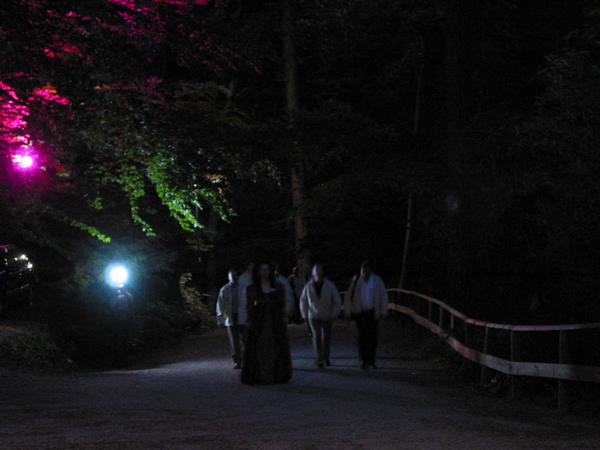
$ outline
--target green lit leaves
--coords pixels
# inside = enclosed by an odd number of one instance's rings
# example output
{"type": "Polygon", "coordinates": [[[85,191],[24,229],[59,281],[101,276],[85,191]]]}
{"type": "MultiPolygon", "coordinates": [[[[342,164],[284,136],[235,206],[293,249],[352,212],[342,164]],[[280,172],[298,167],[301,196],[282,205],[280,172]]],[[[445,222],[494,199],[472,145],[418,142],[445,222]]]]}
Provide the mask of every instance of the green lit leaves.
{"type": "Polygon", "coordinates": [[[102,201],[102,197],[98,196],[91,201],[87,204],[92,208],[98,210],[102,210],[103,208],[102,201]]]}
{"type": "Polygon", "coordinates": [[[81,230],[86,232],[100,241],[104,243],[110,243],[112,239],[108,236],[102,233],[95,227],[72,218],[68,220],[70,225],[81,230]]]}
{"type": "Polygon", "coordinates": [[[208,175],[204,177],[198,176],[203,170],[192,161],[176,157],[172,148],[167,150],[159,151],[151,158],[146,170],[147,177],[153,184],[157,194],[164,205],[168,207],[171,216],[175,218],[182,229],[191,232],[204,229],[204,225],[198,220],[198,213],[206,207],[213,208],[223,220],[227,220],[233,215],[233,211],[228,205],[223,193],[219,192],[219,181],[222,181],[222,177],[217,175],[208,175]],[[213,183],[214,187],[208,184],[213,183]]]}

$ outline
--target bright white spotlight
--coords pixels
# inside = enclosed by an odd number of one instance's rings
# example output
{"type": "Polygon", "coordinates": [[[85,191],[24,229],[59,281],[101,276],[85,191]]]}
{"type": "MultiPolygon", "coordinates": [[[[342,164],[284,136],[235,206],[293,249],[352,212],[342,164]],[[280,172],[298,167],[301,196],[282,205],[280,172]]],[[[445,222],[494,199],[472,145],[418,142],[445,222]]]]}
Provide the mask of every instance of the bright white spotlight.
{"type": "Polygon", "coordinates": [[[129,272],[124,266],[120,265],[116,265],[111,267],[108,272],[108,283],[114,287],[122,287],[127,281],[129,277],[129,272]]]}

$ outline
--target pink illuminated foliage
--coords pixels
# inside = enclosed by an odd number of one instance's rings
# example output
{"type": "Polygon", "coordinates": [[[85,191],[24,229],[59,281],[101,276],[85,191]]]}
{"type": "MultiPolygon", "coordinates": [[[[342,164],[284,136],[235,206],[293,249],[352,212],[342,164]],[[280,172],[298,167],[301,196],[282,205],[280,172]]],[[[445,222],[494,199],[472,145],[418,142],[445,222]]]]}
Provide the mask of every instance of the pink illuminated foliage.
{"type": "MultiPolygon", "coordinates": [[[[118,200],[130,202],[131,217],[148,234],[153,228],[141,218],[139,202],[149,183],[154,183],[160,199],[187,231],[199,225],[185,205],[190,202],[189,192],[179,193],[177,183],[199,170],[187,161],[180,168],[162,148],[175,148],[187,138],[172,132],[170,118],[184,116],[184,102],[194,104],[203,94],[203,84],[215,83],[212,79],[242,69],[259,70],[220,40],[213,22],[228,0],[10,0],[0,3],[0,99],[0,191],[6,186],[23,188],[32,198],[58,192],[56,198],[68,196],[80,206],[69,208],[76,212],[101,190],[119,191],[118,200]]],[[[219,203],[219,196],[205,193],[207,202],[219,203]]],[[[50,211],[45,200],[39,203],[45,212],[50,211]]],[[[55,208],[60,211],[64,206],[58,203],[55,208]]],[[[56,215],[63,218],[67,215],[60,212],[56,215]]]]}
{"type": "Polygon", "coordinates": [[[65,106],[69,105],[69,99],[58,94],[55,88],[48,83],[43,87],[34,89],[32,94],[25,103],[21,100],[14,89],[4,82],[0,82],[0,90],[5,95],[0,95],[0,148],[6,149],[16,167],[23,169],[32,169],[35,165],[36,153],[26,145],[32,138],[27,131],[28,121],[31,105],[35,103],[41,103],[48,106],[54,104],[65,106]]]}
{"type": "Polygon", "coordinates": [[[28,135],[24,133],[27,125],[27,116],[29,116],[29,107],[21,101],[13,88],[0,80],[0,140],[7,144],[23,143],[28,141],[28,135]]]}
{"type": "Polygon", "coordinates": [[[70,100],[66,97],[59,95],[56,89],[51,84],[47,84],[43,87],[39,88],[35,88],[33,92],[34,95],[29,98],[30,101],[38,101],[53,102],[65,106],[69,104],[70,100]]]}
{"type": "MultiPolygon", "coordinates": [[[[178,46],[170,49],[176,51],[175,61],[182,66],[207,66],[216,71],[236,69],[236,62],[241,59],[234,51],[219,43],[206,34],[202,9],[194,8],[209,6],[209,0],[106,0],[103,7],[97,4],[89,9],[84,2],[65,2],[64,10],[57,9],[57,3],[46,0],[19,0],[26,9],[29,25],[37,30],[36,37],[41,38],[38,55],[33,54],[29,67],[17,67],[13,73],[0,73],[0,142],[5,150],[29,142],[31,137],[27,129],[33,105],[38,105],[35,110],[53,114],[56,106],[70,108],[71,99],[59,93],[57,88],[48,82],[55,70],[42,58],[71,66],[103,64],[103,59],[96,61],[99,45],[112,46],[111,50],[115,51],[122,47],[122,38],[141,49],[142,59],[148,67],[141,80],[115,81],[106,85],[113,89],[132,92],[138,91],[142,98],[166,101],[159,88],[160,78],[150,72],[153,63],[161,57],[165,40],[174,38],[168,34],[175,32],[178,46]],[[20,98],[14,85],[27,85],[29,93],[20,98]],[[167,25],[171,22],[177,22],[173,28],[167,25]]],[[[139,66],[128,68],[126,63],[122,70],[128,73],[135,73],[139,66]]],[[[213,2],[217,9],[225,0],[213,2]]],[[[139,64],[139,60],[133,58],[131,64],[139,64]]],[[[35,47],[28,44],[28,49],[35,51],[35,47]]],[[[0,34],[0,39],[8,39],[0,34]]]]}

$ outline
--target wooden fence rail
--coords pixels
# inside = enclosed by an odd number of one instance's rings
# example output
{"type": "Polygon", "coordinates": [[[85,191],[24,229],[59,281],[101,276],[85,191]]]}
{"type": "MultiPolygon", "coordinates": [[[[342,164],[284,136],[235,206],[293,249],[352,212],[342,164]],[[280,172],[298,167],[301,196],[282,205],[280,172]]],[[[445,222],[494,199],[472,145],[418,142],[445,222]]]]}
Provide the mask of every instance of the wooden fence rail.
{"type": "Polygon", "coordinates": [[[470,318],[441,301],[416,292],[402,289],[387,289],[391,297],[389,309],[410,317],[416,323],[444,339],[451,348],[468,360],[475,362],[481,366],[480,380],[484,384],[487,374],[486,369],[492,369],[511,376],[511,394],[516,395],[520,376],[540,377],[558,380],[558,407],[563,410],[567,410],[567,393],[565,381],[569,380],[600,383],[600,367],[596,366],[569,364],[568,338],[570,332],[584,330],[600,330],[600,323],[549,325],[514,325],[491,323],[470,318]],[[548,362],[533,362],[521,361],[520,355],[523,348],[522,334],[532,332],[537,334],[553,332],[559,335],[555,345],[558,363],[548,362]],[[492,333],[509,333],[509,347],[491,352],[492,333]],[[474,335],[483,336],[482,351],[475,349],[474,335]],[[501,353],[509,356],[501,357],[491,353],[501,353]]]}

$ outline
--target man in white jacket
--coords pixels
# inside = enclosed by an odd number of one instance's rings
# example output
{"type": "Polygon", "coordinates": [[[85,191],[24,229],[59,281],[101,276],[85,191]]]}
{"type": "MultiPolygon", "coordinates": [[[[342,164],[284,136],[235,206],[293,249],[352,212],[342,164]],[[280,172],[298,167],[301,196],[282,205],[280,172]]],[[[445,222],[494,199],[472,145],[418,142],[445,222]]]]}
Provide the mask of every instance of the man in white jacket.
{"type": "Polygon", "coordinates": [[[304,287],[300,300],[300,310],[303,318],[308,321],[312,330],[313,344],[318,367],[322,369],[325,365],[330,366],[330,358],[331,334],[332,324],[339,314],[340,311],[341,301],[339,293],[333,282],[325,278],[322,264],[315,264],[313,268],[313,277],[304,287]]]}
{"type": "Polygon", "coordinates": [[[228,273],[229,282],[221,288],[217,299],[216,314],[218,323],[226,326],[229,336],[231,351],[235,369],[240,369],[243,360],[242,356],[244,335],[246,328],[246,307],[245,303],[246,297],[242,290],[247,286],[240,284],[237,270],[231,269],[228,273]]]}
{"type": "Polygon", "coordinates": [[[361,361],[361,367],[364,371],[370,367],[376,368],[375,362],[378,339],[378,328],[379,320],[388,314],[388,297],[384,282],[381,278],[372,272],[370,263],[366,261],[361,264],[360,275],[353,277],[344,299],[344,313],[347,318],[353,318],[356,322],[358,334],[359,357],[361,361]]]}

